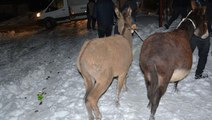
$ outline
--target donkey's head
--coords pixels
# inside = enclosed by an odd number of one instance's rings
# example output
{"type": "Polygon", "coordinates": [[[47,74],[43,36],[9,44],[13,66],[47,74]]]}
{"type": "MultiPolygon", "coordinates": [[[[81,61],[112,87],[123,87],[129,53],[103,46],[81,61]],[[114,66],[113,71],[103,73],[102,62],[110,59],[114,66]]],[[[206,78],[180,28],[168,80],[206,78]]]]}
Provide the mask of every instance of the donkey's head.
{"type": "Polygon", "coordinates": [[[203,39],[207,38],[209,35],[208,30],[207,19],[205,15],[206,9],[206,7],[200,5],[194,1],[193,0],[191,1],[192,11],[190,15],[188,15],[188,18],[193,18],[195,23],[196,28],[194,32],[195,35],[202,38],[203,39]]]}
{"type": "Polygon", "coordinates": [[[133,24],[133,21],[131,15],[132,10],[130,7],[126,9],[121,13],[118,8],[115,8],[115,11],[117,18],[118,32],[122,35],[129,40],[133,39],[132,38],[131,32],[132,34],[136,28],[136,26],[137,25],[133,24]]]}

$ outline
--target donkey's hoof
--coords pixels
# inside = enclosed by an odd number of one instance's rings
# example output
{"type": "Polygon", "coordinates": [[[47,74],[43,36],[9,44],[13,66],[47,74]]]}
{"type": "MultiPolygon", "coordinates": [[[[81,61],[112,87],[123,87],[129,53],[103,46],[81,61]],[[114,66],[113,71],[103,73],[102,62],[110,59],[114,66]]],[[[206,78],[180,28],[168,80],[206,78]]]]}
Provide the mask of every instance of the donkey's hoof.
{"type": "Polygon", "coordinates": [[[149,120],[155,120],[154,114],[153,116],[151,113],[149,120]]]}
{"type": "Polygon", "coordinates": [[[124,90],[125,90],[126,93],[128,91],[128,87],[126,85],[124,90]]]}
{"type": "Polygon", "coordinates": [[[89,120],[94,120],[94,117],[89,117],[89,120]]]}
{"type": "Polygon", "coordinates": [[[203,74],[195,75],[195,79],[201,79],[208,78],[208,74],[204,73],[206,74],[203,74]]]}
{"type": "Polygon", "coordinates": [[[94,120],[94,116],[89,116],[89,119],[87,120],[94,120]]]}
{"type": "Polygon", "coordinates": [[[147,106],[148,109],[151,109],[151,103],[149,102],[147,106]]]}
{"type": "Polygon", "coordinates": [[[175,87],[174,92],[179,93],[179,89],[177,87],[176,89],[175,87]]]}
{"type": "Polygon", "coordinates": [[[116,101],[115,105],[116,103],[116,107],[120,107],[120,105],[119,101],[116,101]]]}
{"type": "Polygon", "coordinates": [[[101,117],[98,117],[94,120],[101,120],[101,117]]]}

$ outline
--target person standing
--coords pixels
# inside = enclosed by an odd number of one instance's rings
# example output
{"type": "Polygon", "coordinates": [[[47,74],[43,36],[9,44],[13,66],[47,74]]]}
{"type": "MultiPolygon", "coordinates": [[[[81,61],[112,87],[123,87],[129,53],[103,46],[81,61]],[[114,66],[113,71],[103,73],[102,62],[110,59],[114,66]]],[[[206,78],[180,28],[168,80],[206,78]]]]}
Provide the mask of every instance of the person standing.
{"type": "Polygon", "coordinates": [[[95,5],[95,11],[94,15],[97,21],[98,29],[98,34],[99,38],[110,36],[111,36],[114,22],[114,14],[115,16],[114,8],[115,6],[112,0],[97,0],[96,4],[95,5]]]}
{"type": "Polygon", "coordinates": [[[87,29],[90,30],[91,29],[95,30],[96,28],[95,29],[96,21],[96,20],[93,15],[94,14],[94,10],[95,2],[94,0],[89,0],[89,2],[87,4],[87,29]]]}
{"type": "Polygon", "coordinates": [[[172,16],[171,17],[165,25],[164,25],[166,29],[170,29],[169,28],[173,21],[175,21],[179,16],[180,14],[182,18],[185,18],[188,12],[188,9],[190,5],[190,0],[173,0],[172,6],[173,10],[172,16]]]}

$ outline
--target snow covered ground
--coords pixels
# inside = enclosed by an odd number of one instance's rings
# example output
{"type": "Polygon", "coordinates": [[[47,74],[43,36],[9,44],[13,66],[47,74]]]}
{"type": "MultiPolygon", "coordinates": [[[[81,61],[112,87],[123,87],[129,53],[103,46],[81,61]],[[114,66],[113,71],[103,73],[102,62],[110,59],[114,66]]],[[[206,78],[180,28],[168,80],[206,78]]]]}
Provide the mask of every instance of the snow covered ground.
{"type": "MultiPolygon", "coordinates": [[[[85,93],[85,89],[83,83],[83,79],[78,72],[76,66],[76,59],[83,42],[89,39],[97,37],[96,31],[87,31],[85,21],[81,21],[71,24],[66,24],[51,31],[41,31],[33,32],[0,34],[3,36],[0,40],[4,38],[4,42],[1,42],[0,47],[0,120],[87,120],[87,114],[83,98],[85,93]],[[42,95],[38,96],[39,93],[43,93],[42,95]]],[[[209,54],[205,71],[209,76],[209,78],[197,80],[194,79],[194,74],[198,60],[197,51],[195,49],[193,56],[193,64],[191,72],[184,80],[179,83],[178,87],[180,91],[176,93],[173,88],[174,84],[169,84],[167,91],[162,98],[156,114],[156,120],[212,120],[212,82],[211,78],[212,74],[212,56],[209,54]]],[[[105,94],[100,98],[99,107],[103,117],[102,120],[147,120],[151,111],[147,108],[148,100],[146,96],[146,89],[143,76],[139,67],[139,54],[142,43],[140,39],[134,34],[133,43],[133,48],[134,58],[128,74],[127,81],[128,91],[122,91],[120,98],[120,107],[117,108],[115,104],[115,93],[117,81],[115,79],[105,94]]],[[[158,28],[157,18],[150,16],[140,16],[137,21],[139,34],[144,38],[157,31],[165,31],[164,28],[158,28]]],[[[173,24],[172,29],[176,26],[179,20],[173,24]]]]}

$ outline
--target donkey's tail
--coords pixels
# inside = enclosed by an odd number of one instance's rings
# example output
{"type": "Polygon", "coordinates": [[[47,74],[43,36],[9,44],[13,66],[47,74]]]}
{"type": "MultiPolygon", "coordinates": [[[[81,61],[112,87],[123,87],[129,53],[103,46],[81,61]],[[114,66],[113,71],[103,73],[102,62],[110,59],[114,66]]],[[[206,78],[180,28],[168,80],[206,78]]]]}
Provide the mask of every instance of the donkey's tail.
{"type": "Polygon", "coordinates": [[[155,64],[152,68],[151,66],[150,75],[150,102],[153,103],[157,89],[158,89],[158,80],[159,82],[158,78],[157,69],[155,64]]]}
{"type": "Polygon", "coordinates": [[[80,51],[79,55],[77,59],[77,66],[79,71],[81,72],[81,69],[80,64],[82,64],[81,61],[81,57],[83,54],[88,45],[88,43],[92,42],[90,41],[86,41],[83,45],[80,51]]]}

